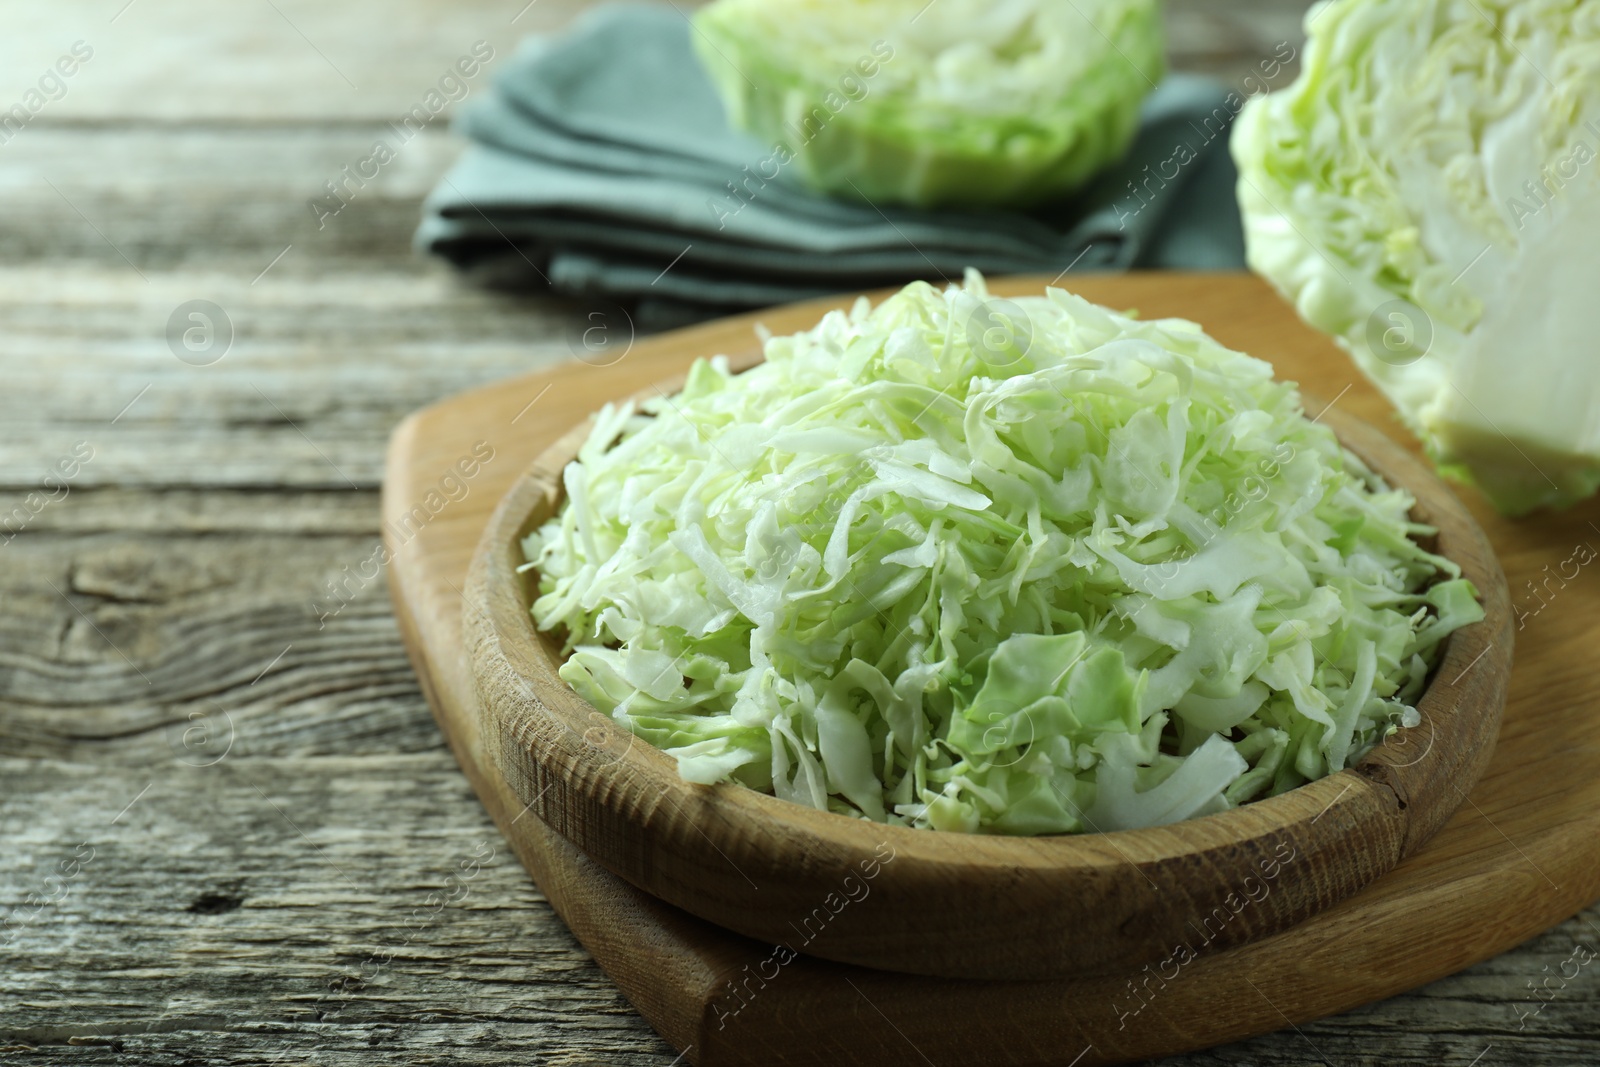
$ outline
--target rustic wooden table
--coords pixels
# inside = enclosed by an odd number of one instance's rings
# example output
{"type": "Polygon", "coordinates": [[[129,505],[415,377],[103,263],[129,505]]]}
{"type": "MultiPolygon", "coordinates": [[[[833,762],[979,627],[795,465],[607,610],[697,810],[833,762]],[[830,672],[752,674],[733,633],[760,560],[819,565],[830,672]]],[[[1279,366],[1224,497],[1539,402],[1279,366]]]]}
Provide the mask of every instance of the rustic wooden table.
{"type": "MultiPolygon", "coordinates": [[[[420,199],[460,149],[437,121],[337,215],[319,222],[307,204],[480,39],[503,57],[522,35],[566,21],[576,0],[389,0],[385,3],[254,0],[224,7],[198,0],[4,0],[0,112],[21,101],[33,113],[23,128],[0,128],[0,521],[0,1064],[497,1063],[670,1065],[675,1059],[586,956],[512,858],[444,746],[402,652],[381,574],[370,574],[386,435],[406,411],[471,386],[570,357],[563,341],[580,308],[477,291],[408,251],[420,199]],[[222,307],[216,362],[175,358],[168,327],[196,299],[222,307]],[[466,895],[440,901],[447,874],[473,871],[466,895]],[[330,582],[354,593],[339,611],[330,582]]],[[[1350,1014],[1169,1064],[1591,1064],[1600,1061],[1600,979],[1570,962],[1592,944],[1576,919],[1509,954],[1413,993],[1350,1014]]],[[[1174,0],[1170,17],[1176,65],[1241,82],[1282,42],[1300,45],[1297,0],[1174,0]]]]}

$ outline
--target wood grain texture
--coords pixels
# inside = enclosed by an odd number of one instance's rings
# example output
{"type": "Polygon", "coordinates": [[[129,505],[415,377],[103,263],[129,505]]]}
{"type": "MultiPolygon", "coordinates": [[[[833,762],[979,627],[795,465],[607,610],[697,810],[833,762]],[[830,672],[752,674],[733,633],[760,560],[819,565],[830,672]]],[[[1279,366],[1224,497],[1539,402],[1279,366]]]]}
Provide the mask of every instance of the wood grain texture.
{"type": "MultiPolygon", "coordinates": [[[[241,5],[222,16],[204,0],[138,0],[123,11],[126,0],[70,0],[43,6],[12,0],[5,5],[8,32],[0,41],[0,70],[12,72],[0,90],[15,98],[77,40],[84,40],[95,53],[68,82],[68,92],[34,117],[37,124],[121,122],[326,125],[359,121],[384,122],[413,105],[472,42],[487,40],[502,60],[523,36],[560,26],[589,4],[583,0],[470,0],[446,5],[424,0],[329,5],[308,0],[241,5]]],[[[1169,13],[1169,47],[1174,67],[1242,79],[1282,41],[1300,44],[1304,0],[1184,0],[1169,13]]],[[[686,13],[706,0],[673,0],[686,13]]]]}
{"type": "MultiPolygon", "coordinates": [[[[8,33],[0,42],[0,68],[10,72],[18,94],[78,39],[93,51],[67,83],[69,89],[36,118],[53,122],[220,122],[227,125],[295,122],[307,124],[390,120],[417,102],[476,40],[489,42],[503,60],[522,36],[560,26],[586,5],[584,0],[470,0],[448,4],[409,0],[383,4],[323,4],[313,0],[287,0],[231,6],[224,15],[204,0],[148,0],[105,2],[77,0],[44,8],[24,3],[7,4],[8,33]]],[[[705,0],[677,0],[688,10],[705,0]]]]}
{"type": "MultiPolygon", "coordinates": [[[[555,905],[582,936],[604,927],[592,950],[653,1022],[664,989],[680,999],[657,1026],[699,1064],[913,1062],[936,1051],[951,1062],[1062,1063],[1114,1063],[1214,1044],[1350,1008],[1457,971],[1575,913],[1600,894],[1600,868],[1593,851],[1595,820],[1593,679],[1570,645],[1531,648],[1514,675],[1500,744],[1478,788],[1425,848],[1359,893],[1281,934],[1228,950],[1203,946],[1174,974],[1146,968],[1131,976],[989,984],[895,975],[801,957],[781,968],[771,991],[745,985],[772,949],[698,925],[637,926],[642,895],[594,864],[576,871],[545,846],[551,836],[525,837],[512,821],[525,807],[521,796],[507,803],[503,783],[482,795],[555,905]],[[719,979],[709,986],[656,981],[661,946],[707,963],[719,979]],[[690,1036],[682,1031],[687,1006],[699,1005],[701,1026],[690,1036]],[[648,955],[605,951],[618,943],[651,945],[648,955]],[[724,961],[743,946],[743,963],[729,971],[724,961]]],[[[427,481],[406,471],[433,471],[471,437],[497,435],[539,394],[547,422],[541,434],[526,428],[519,455],[526,463],[587,411],[591,399],[623,393],[631,360],[637,376],[662,377],[684,370],[683,346],[642,346],[610,368],[577,366],[484,389],[413,416],[398,435],[386,491],[386,514],[396,516],[427,481]]],[[[1143,311],[1206,317],[1222,342],[1261,354],[1356,417],[1380,421],[1386,408],[1371,386],[1352,378],[1327,341],[1286,316],[1263,282],[1249,278],[1151,277],[1143,311]]],[[[476,526],[489,516],[462,508],[428,524],[403,548],[394,575],[397,602],[442,721],[451,733],[478,714],[461,644],[462,590],[476,526]]],[[[1566,557],[1597,510],[1593,504],[1536,526],[1502,520],[1474,501],[1472,507],[1516,586],[1557,553],[1566,557]]],[[[768,313],[701,328],[681,340],[703,351],[737,350],[758,320],[788,326],[768,313]]],[[[1545,608],[1559,632],[1588,631],[1597,623],[1595,600],[1569,596],[1545,608]]],[[[1138,283],[1136,279],[1083,279],[1081,292],[1138,283]]],[[[1565,970],[1581,975],[1588,942],[1576,946],[1565,970]]]]}
{"type": "MultiPolygon", "coordinates": [[[[9,107],[72,40],[90,40],[97,58],[0,153],[0,509],[21,504],[66,447],[90,439],[98,457],[0,553],[0,919],[26,923],[22,938],[0,946],[0,1065],[95,1067],[428,1064],[669,1067],[678,1055],[628,1004],[517,865],[451,756],[407,665],[381,573],[323,626],[308,602],[316,587],[365,560],[379,540],[378,486],[387,438],[404,412],[469,388],[564,362],[588,308],[481,293],[408,251],[421,193],[451,159],[447,135],[414,140],[387,183],[317,230],[304,200],[424,85],[459,40],[492,39],[524,2],[277,4],[336,61],[360,58],[352,94],[266,3],[204,6],[125,0],[0,0],[0,102],[9,107]],[[167,352],[161,329],[175,305],[207,296],[248,322],[226,359],[207,369],[182,365],[167,352]],[[359,984],[367,956],[405,940],[407,919],[484,838],[501,857],[378,975],[359,984]],[[193,769],[181,759],[190,712],[232,715],[236,742],[221,764],[193,769]],[[83,841],[101,849],[57,901],[48,880],[83,841]],[[351,890],[321,858],[361,873],[351,890]],[[356,489],[331,470],[306,438],[338,461],[356,489]],[[117,243],[104,242],[51,184],[117,243]],[[155,785],[118,823],[110,821],[154,779],[155,785]],[[263,401],[253,381],[304,434],[263,401]]],[[[1164,1061],[1163,1067],[1299,1067],[1309,1062],[1457,1067],[1587,1065],[1599,1060],[1600,969],[1573,974],[1572,953],[1600,948],[1594,909],[1508,952],[1410,994],[1234,1045],[1164,1061]]],[[[1241,78],[1298,27],[1304,0],[1177,0],[1167,7],[1174,66],[1241,78]]],[[[1551,607],[1517,636],[1564,663],[1587,664],[1593,642],[1551,607]]],[[[1548,541],[1514,550],[1517,575],[1557,566],[1600,513],[1583,508],[1548,541]]],[[[1573,710],[1589,691],[1576,668],[1550,678],[1549,701],[1573,710]]],[[[1592,568],[1557,595],[1596,610],[1592,568]]],[[[1537,800],[1514,823],[1486,808],[1519,845],[1537,821],[1537,800]]],[[[572,10],[540,0],[511,29],[572,10]]],[[[1507,877],[1526,893],[1544,883],[1531,867],[1507,877]]]]}
{"type": "MultiPolygon", "coordinates": [[[[1481,530],[1447,488],[1415,457],[1343,411],[1329,408],[1322,418],[1366,463],[1417,497],[1416,518],[1438,528],[1437,550],[1457,562],[1482,593],[1487,619],[1449,638],[1414,730],[1396,734],[1347,771],[1229,813],[1141,831],[1028,839],[937,834],[838,817],[735,786],[704,788],[682,781],[670,756],[620,730],[559,678],[560,648],[533,629],[529,612],[538,576],[519,573],[522,540],[561,506],[563,470],[590,434],[588,419],[537,454],[488,522],[467,579],[465,635],[494,760],[523,802],[591,857],[644,891],[727,928],[768,943],[803,944],[808,955],[892,971],[985,979],[1051,978],[1119,973],[1163,958],[1192,934],[1197,916],[1230,915],[1228,901],[1272,870],[1272,891],[1210,935],[1210,948],[1228,947],[1277,933],[1366,885],[1419,847],[1455,811],[1488,762],[1498,730],[1510,663],[1512,619],[1504,577],[1481,530]],[[816,910],[849,872],[874,871],[870,894],[836,912],[816,910]]],[[[1095,300],[1160,316],[1171,278],[1144,275],[1082,282],[1095,300]]],[[[680,345],[675,334],[646,341],[637,353],[641,364],[683,363],[705,354],[698,332],[680,345]]],[[[763,313],[769,327],[781,333],[815,323],[823,309],[815,304],[763,313]]],[[[1041,295],[1041,279],[995,282],[997,296],[1041,295]]],[[[760,351],[752,336],[741,348],[718,349],[736,368],[753,364],[760,351]]],[[[635,401],[682,387],[675,380],[632,384],[635,401]]],[[[1293,321],[1290,308],[1262,301],[1256,314],[1293,321]]],[[[1219,293],[1237,292],[1237,278],[1218,278],[1219,293]]]]}

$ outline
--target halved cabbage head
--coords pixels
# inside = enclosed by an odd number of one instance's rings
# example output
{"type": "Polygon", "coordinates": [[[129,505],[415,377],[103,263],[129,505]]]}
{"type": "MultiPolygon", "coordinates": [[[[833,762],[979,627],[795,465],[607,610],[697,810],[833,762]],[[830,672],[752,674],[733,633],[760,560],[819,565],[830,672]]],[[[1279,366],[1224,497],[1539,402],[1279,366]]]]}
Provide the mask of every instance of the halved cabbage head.
{"type": "Polygon", "coordinates": [[[1232,137],[1250,264],[1294,302],[1305,320],[1335,336],[1401,411],[1445,473],[1476,483],[1497,507],[1510,514],[1582,500],[1600,486],[1600,63],[1600,4],[1578,0],[1335,0],[1309,10],[1304,72],[1290,88],[1254,99],[1238,117],[1232,137]]]}
{"type": "Polygon", "coordinates": [[[763,180],[790,166],[812,188],[857,199],[918,205],[1010,205],[1036,201],[1075,189],[1125,151],[1137,127],[1140,103],[1165,70],[1158,0],[873,0],[717,0],[694,14],[694,45],[723,97],[731,122],[777,147],[763,180]]]}
{"type": "Polygon", "coordinates": [[[1295,387],[1273,381],[1270,365],[1222,347],[1187,320],[1135,321],[1057,289],[1013,302],[991,298],[977,275],[943,293],[917,282],[876,307],[829,313],[812,331],[767,341],[765,363],[735,376],[722,356],[695,364],[681,393],[602,411],[577,459],[564,470],[565,504],[522,546],[539,579],[536,626],[565,633],[564,680],[617,723],[675,756],[684,778],[705,784],[732,779],[792,801],[874,820],[954,830],[1031,834],[1140,827],[1222,810],[1346,767],[1389,730],[1418,722],[1414,705],[1444,635],[1482,616],[1472,588],[1453,564],[1417,546],[1408,493],[1387,486],[1303,413],[1295,387]]]}

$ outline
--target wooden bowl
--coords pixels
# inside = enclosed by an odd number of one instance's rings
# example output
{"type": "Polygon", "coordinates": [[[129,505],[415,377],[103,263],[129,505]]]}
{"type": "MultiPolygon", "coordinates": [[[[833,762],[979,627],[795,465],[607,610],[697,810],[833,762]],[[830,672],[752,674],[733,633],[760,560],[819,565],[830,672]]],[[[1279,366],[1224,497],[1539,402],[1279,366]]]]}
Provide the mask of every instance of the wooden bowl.
{"type": "MultiPolygon", "coordinates": [[[[1033,838],[957,834],[883,825],[804,807],[738,785],[698,786],[680,779],[673,758],[621,729],[558,678],[559,644],[534,629],[529,612],[536,576],[519,574],[521,539],[558,509],[562,471],[588,433],[587,422],[554,444],[520,478],[489,521],[469,573],[464,629],[483,709],[485,744],[521,802],[595,861],[647,892],[711,922],[775,946],[763,965],[744,979],[752,992],[774,979],[794,953],[921,975],[994,979],[1054,978],[1133,970],[1142,962],[1167,980],[1194,956],[1277,933],[1362,888],[1426,842],[1463,800],[1490,760],[1506,695],[1511,646],[1508,588],[1488,541],[1463,507],[1423,463],[1365,424],[1330,408],[1323,417],[1348,449],[1416,497],[1415,518],[1438,528],[1436,550],[1456,562],[1481,592],[1487,619],[1452,634],[1419,708],[1421,724],[1394,734],[1353,767],[1283,794],[1219,814],[1152,829],[1033,838]]],[[[640,391],[641,397],[678,390],[682,378],[640,391]]]]}

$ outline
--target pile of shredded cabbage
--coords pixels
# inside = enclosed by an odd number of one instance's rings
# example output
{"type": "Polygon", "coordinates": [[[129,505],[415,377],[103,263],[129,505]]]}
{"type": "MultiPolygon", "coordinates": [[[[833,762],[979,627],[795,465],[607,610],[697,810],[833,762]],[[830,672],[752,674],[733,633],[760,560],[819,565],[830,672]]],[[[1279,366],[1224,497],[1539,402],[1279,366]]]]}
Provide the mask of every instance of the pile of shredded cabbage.
{"type": "Polygon", "coordinates": [[[1294,387],[1273,381],[1270,365],[1222,347],[1186,320],[1136,321],[1059,290],[1013,303],[993,298],[972,273],[961,288],[912,284],[880,305],[830,313],[811,331],[766,342],[766,363],[734,376],[722,356],[695,364],[681,393],[604,411],[565,477],[565,505],[522,546],[540,581],[533,614],[539,629],[564,631],[568,653],[560,676],[619,724],[676,757],[683,778],[704,784],[732,780],[795,802],[870,820],[948,830],[1035,834],[1147,827],[1226,809],[1346,767],[1387,732],[1419,721],[1413,708],[1444,635],[1483,616],[1457,566],[1417,545],[1409,494],[1387,486],[1303,412],[1294,387]]]}

